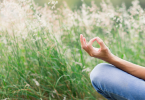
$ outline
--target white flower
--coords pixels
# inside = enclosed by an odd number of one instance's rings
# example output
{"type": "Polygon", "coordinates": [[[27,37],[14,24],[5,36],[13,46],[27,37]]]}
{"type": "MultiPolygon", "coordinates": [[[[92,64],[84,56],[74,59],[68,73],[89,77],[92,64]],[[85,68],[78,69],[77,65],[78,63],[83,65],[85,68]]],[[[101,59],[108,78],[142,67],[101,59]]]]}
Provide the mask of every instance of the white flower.
{"type": "Polygon", "coordinates": [[[37,86],[40,86],[39,82],[35,79],[33,79],[33,80],[37,86]]]}
{"type": "Polygon", "coordinates": [[[82,72],[84,71],[89,72],[92,70],[89,68],[85,68],[87,69],[83,69],[82,72]]]}
{"type": "Polygon", "coordinates": [[[63,100],[66,100],[66,97],[64,97],[63,100]]]}
{"type": "Polygon", "coordinates": [[[7,44],[6,38],[4,41],[3,39],[3,43],[6,44],[7,44]]]}

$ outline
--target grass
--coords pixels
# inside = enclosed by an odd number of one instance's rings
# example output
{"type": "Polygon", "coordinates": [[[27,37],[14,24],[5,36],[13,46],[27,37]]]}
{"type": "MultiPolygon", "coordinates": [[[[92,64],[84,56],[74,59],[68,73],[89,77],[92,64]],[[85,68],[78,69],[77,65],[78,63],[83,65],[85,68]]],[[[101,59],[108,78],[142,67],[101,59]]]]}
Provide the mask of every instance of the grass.
{"type": "MultiPolygon", "coordinates": [[[[8,22],[3,23],[3,20],[0,20],[1,25],[0,36],[0,99],[4,99],[8,98],[14,100],[19,100],[23,99],[34,100],[38,99],[49,100],[94,100],[98,99],[99,100],[104,98],[98,94],[92,86],[89,78],[89,74],[92,69],[98,64],[104,62],[98,59],[90,57],[85,51],[81,49],[79,35],[82,34],[86,37],[87,41],[96,36],[98,36],[103,39],[105,43],[110,49],[113,54],[121,58],[126,60],[140,65],[145,66],[144,61],[145,57],[144,56],[145,52],[143,48],[145,45],[144,39],[145,35],[143,27],[145,26],[141,19],[145,14],[140,12],[134,15],[130,11],[126,9],[123,11],[119,10],[119,8],[113,8],[110,3],[101,2],[106,6],[103,6],[104,9],[100,10],[93,4],[91,8],[96,9],[92,11],[83,4],[81,10],[73,11],[65,5],[61,8],[56,9],[52,9],[47,4],[44,8],[40,8],[32,2],[28,1],[24,3],[25,2],[18,2],[14,1],[20,11],[19,13],[23,15],[22,19],[19,16],[18,18],[13,17],[13,13],[11,16],[15,21],[11,20],[7,23],[8,22]],[[115,12],[113,17],[107,15],[106,12],[110,13],[112,10],[115,12]],[[123,15],[127,12],[127,16],[123,15]],[[24,27],[20,25],[24,23],[24,27]]],[[[13,7],[14,7],[11,1],[4,3],[13,7]]],[[[97,43],[93,43],[94,46],[99,47],[97,43]]],[[[6,16],[5,13],[0,13],[4,16],[6,16]]],[[[15,12],[18,8],[13,8],[15,12]]],[[[4,10],[7,7],[2,6],[4,10]]],[[[0,19],[3,19],[2,15],[0,19]]]]}

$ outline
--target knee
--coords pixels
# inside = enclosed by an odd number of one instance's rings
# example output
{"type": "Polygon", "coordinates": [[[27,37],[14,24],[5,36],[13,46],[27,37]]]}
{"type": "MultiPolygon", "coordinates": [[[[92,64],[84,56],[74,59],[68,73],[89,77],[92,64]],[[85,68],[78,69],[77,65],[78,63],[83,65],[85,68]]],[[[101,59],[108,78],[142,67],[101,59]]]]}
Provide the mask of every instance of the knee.
{"type": "Polygon", "coordinates": [[[102,64],[99,64],[96,66],[95,67],[91,72],[90,74],[90,78],[91,82],[95,82],[95,83],[99,81],[104,80],[108,78],[108,74],[110,73],[110,69],[115,66],[113,66],[113,65],[105,63],[100,63],[102,64]]]}

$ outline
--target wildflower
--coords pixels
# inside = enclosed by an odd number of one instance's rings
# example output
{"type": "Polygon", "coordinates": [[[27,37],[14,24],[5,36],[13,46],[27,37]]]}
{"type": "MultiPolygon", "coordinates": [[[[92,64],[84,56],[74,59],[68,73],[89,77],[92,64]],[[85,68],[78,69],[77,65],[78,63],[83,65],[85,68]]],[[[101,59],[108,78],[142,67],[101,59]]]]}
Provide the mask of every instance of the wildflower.
{"type": "Polygon", "coordinates": [[[7,44],[7,40],[5,38],[3,41],[4,44],[7,44]]]}
{"type": "Polygon", "coordinates": [[[63,100],[66,100],[66,97],[64,97],[63,100]]]}
{"type": "Polygon", "coordinates": [[[33,80],[37,86],[40,86],[39,82],[35,79],[33,79],[33,80]]]}
{"type": "Polygon", "coordinates": [[[89,68],[85,68],[87,69],[83,69],[82,72],[87,71],[85,72],[90,72],[92,70],[89,68]]]}

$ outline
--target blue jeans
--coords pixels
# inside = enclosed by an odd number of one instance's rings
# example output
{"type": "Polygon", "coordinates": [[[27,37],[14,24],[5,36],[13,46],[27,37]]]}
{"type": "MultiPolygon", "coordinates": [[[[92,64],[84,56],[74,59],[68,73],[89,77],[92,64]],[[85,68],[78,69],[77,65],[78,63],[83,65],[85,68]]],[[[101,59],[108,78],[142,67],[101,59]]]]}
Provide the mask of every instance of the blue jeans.
{"type": "Polygon", "coordinates": [[[105,63],[100,63],[102,64],[98,64],[92,71],[90,75],[91,82],[96,91],[109,100],[145,100],[145,81],[134,76],[117,68],[113,65],[105,63]]]}

